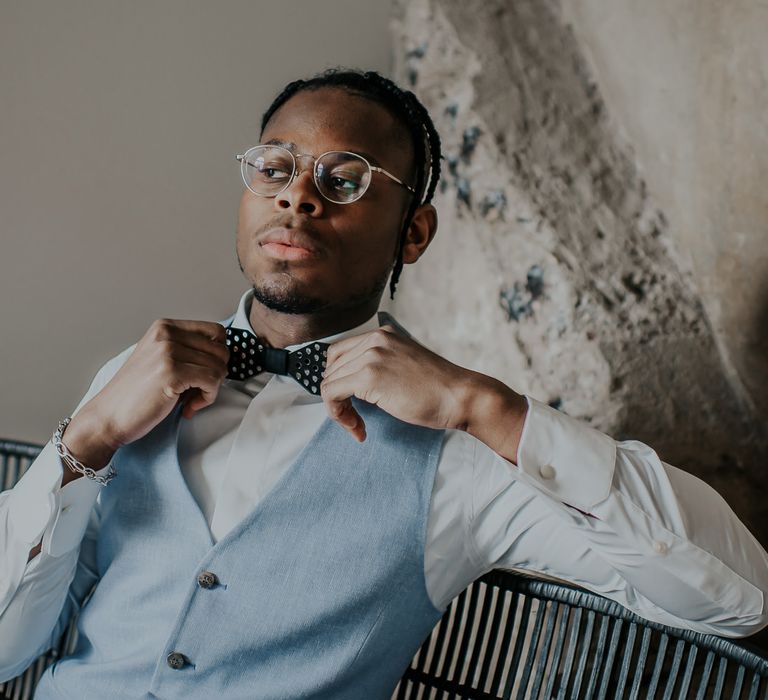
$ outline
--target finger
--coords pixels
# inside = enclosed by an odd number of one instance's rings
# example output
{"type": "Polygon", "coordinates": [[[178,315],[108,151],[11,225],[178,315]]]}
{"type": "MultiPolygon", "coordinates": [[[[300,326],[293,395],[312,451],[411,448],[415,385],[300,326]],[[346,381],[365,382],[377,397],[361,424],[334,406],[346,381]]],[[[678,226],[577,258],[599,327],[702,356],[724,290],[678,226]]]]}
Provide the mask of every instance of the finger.
{"type": "Polygon", "coordinates": [[[148,333],[156,341],[169,341],[211,354],[227,362],[229,358],[229,349],[226,343],[226,332],[224,327],[218,323],[195,321],[180,321],[165,319],[160,319],[152,324],[148,333]]]}
{"type": "Polygon", "coordinates": [[[341,354],[356,346],[362,341],[369,341],[376,338],[379,331],[396,332],[394,328],[390,325],[385,325],[375,329],[339,340],[332,342],[329,349],[334,348],[336,352],[341,354]]]}
{"type": "Polygon", "coordinates": [[[162,333],[164,331],[172,332],[175,331],[196,334],[209,339],[223,341],[225,338],[225,329],[223,325],[217,322],[171,319],[162,318],[154,321],[151,328],[154,332],[162,333]]]}
{"type": "Polygon", "coordinates": [[[363,442],[366,438],[366,433],[364,421],[352,404],[351,399],[346,399],[335,404],[337,413],[335,420],[355,438],[359,442],[363,442]]]}
{"type": "MultiPolygon", "coordinates": [[[[372,371],[384,369],[389,361],[391,361],[391,352],[384,348],[374,346],[364,349],[357,354],[356,352],[351,352],[337,362],[335,366],[328,371],[327,367],[323,377],[324,381],[337,380],[359,372],[372,371]]],[[[361,381],[365,381],[369,378],[363,376],[361,381]]]]}
{"type": "Polygon", "coordinates": [[[197,365],[190,363],[181,363],[175,367],[174,375],[163,390],[166,395],[170,397],[174,395],[181,397],[183,393],[189,390],[197,392],[189,398],[190,410],[197,410],[214,403],[223,380],[224,376],[220,370],[214,370],[209,367],[197,365]]]}
{"type": "Polygon", "coordinates": [[[378,329],[345,339],[332,344],[328,349],[327,358],[327,371],[332,370],[334,366],[340,366],[346,361],[370,348],[378,346],[384,342],[391,343],[391,338],[387,337],[386,342],[378,331],[383,331],[387,333],[397,333],[392,326],[386,325],[378,329]]]}
{"type": "Polygon", "coordinates": [[[182,415],[187,418],[191,418],[199,411],[209,405],[206,399],[201,394],[199,389],[194,389],[190,391],[187,399],[182,401],[183,405],[182,410],[182,415]]]}
{"type": "Polygon", "coordinates": [[[376,380],[376,371],[369,366],[362,370],[329,380],[324,379],[321,385],[321,396],[325,403],[329,416],[336,421],[356,437],[360,442],[365,439],[365,426],[364,421],[351,402],[351,396],[372,403],[376,403],[374,399],[375,389],[373,385],[376,380]]]}
{"type": "Polygon", "coordinates": [[[209,339],[197,334],[186,333],[178,336],[171,341],[175,345],[186,347],[191,349],[208,355],[225,364],[230,360],[230,349],[224,340],[221,341],[209,339]]]}
{"type": "MultiPolygon", "coordinates": [[[[340,425],[349,432],[360,442],[365,441],[366,433],[364,421],[352,404],[351,398],[349,396],[330,399],[324,397],[324,401],[328,415],[340,425]]],[[[321,388],[321,396],[323,391],[321,388]]]]}
{"type": "Polygon", "coordinates": [[[354,348],[367,347],[366,343],[370,341],[371,331],[337,341],[331,344],[327,350],[327,354],[326,359],[328,367],[340,361],[346,354],[355,350],[354,348]]]}
{"type": "Polygon", "coordinates": [[[197,388],[185,390],[181,395],[179,401],[182,405],[182,413],[183,417],[188,419],[192,418],[195,413],[198,409],[197,407],[193,405],[192,400],[201,394],[197,388]]]}
{"type": "Polygon", "coordinates": [[[173,343],[168,353],[169,356],[176,364],[187,363],[226,372],[229,357],[224,358],[218,353],[214,354],[185,345],[177,343],[173,343]]]}

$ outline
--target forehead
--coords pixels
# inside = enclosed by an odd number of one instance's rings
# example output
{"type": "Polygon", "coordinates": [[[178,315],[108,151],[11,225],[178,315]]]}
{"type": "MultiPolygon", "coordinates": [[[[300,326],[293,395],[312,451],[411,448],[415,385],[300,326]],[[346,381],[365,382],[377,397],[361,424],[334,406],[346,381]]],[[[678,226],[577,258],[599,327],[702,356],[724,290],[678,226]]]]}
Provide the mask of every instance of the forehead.
{"type": "Polygon", "coordinates": [[[276,111],[266,126],[261,138],[262,142],[277,140],[294,143],[299,152],[317,155],[328,150],[347,150],[366,154],[379,164],[404,167],[410,166],[412,154],[408,133],[404,125],[383,106],[374,101],[338,88],[322,88],[302,91],[293,96],[276,111]]]}

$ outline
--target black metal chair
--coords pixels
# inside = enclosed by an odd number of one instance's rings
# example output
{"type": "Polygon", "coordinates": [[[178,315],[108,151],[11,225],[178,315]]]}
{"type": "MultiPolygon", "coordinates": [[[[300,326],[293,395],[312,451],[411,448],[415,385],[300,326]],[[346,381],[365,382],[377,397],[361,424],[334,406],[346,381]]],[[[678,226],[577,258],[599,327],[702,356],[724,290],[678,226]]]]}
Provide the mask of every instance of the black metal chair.
{"type": "MultiPolygon", "coordinates": [[[[401,700],[438,700],[463,698],[475,700],[597,698],[729,698],[768,699],[768,660],[744,643],[656,624],[635,615],[613,601],[573,586],[495,569],[477,580],[456,598],[413,659],[391,697],[401,700]]],[[[21,675],[0,685],[0,693],[14,700],[28,700],[46,666],[73,650],[77,635],[74,619],[56,647],[40,657],[21,675]]],[[[0,490],[10,489],[39,453],[41,446],[0,439],[0,490]]]]}

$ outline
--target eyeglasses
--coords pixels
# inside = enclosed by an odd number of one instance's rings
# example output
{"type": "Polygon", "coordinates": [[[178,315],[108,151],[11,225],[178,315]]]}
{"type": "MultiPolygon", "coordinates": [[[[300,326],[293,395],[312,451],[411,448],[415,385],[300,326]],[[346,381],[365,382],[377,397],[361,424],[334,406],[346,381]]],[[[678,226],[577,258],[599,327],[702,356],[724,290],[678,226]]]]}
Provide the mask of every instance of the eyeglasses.
{"type": "Polygon", "coordinates": [[[328,151],[315,158],[308,154],[294,154],[285,147],[273,145],[258,145],[234,157],[240,162],[242,178],[247,188],[254,194],[264,197],[274,197],[289,187],[293,180],[300,172],[296,161],[301,158],[311,158],[314,162],[313,177],[316,188],[324,198],[334,203],[347,204],[359,200],[366,192],[371,182],[372,172],[380,172],[412,193],[416,193],[414,189],[384,169],[370,164],[364,156],[346,151],[328,151]]]}

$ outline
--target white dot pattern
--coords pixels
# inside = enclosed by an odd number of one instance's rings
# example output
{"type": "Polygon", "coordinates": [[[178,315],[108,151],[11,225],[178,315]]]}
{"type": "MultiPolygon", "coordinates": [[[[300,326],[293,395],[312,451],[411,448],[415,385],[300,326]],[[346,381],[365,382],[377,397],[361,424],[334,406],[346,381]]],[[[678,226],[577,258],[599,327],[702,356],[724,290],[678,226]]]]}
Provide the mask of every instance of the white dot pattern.
{"type": "MultiPolygon", "coordinates": [[[[242,381],[264,371],[266,354],[264,345],[259,338],[248,331],[229,327],[226,331],[226,343],[230,351],[227,379],[242,381]]],[[[309,392],[315,395],[320,395],[320,385],[326,365],[328,343],[312,342],[294,351],[284,351],[287,355],[286,371],[282,372],[271,367],[266,369],[291,376],[309,392]]],[[[270,349],[270,353],[275,353],[275,349],[270,349]]]]}
{"type": "Polygon", "coordinates": [[[323,378],[323,372],[326,365],[328,344],[315,342],[306,345],[290,353],[288,357],[288,373],[292,376],[311,393],[316,395],[320,395],[320,384],[323,378]]]}

